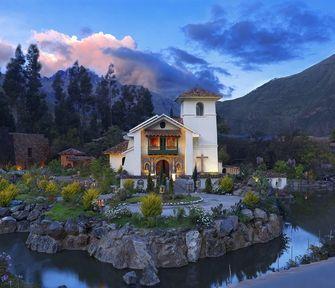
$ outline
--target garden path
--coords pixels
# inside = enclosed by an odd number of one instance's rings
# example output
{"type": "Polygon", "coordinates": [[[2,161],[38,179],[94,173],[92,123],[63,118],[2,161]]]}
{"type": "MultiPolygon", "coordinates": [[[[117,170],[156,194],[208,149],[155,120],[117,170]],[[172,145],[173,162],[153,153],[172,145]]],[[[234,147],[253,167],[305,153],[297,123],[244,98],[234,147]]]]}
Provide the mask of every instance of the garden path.
{"type": "MultiPolygon", "coordinates": [[[[218,206],[219,204],[223,204],[224,209],[229,209],[237,203],[243,198],[238,196],[219,195],[215,194],[195,193],[190,194],[194,196],[199,196],[203,198],[203,201],[195,205],[200,206],[206,210],[206,211],[210,212],[212,207],[218,206]]],[[[164,206],[163,209],[162,215],[165,216],[173,216],[173,210],[177,207],[183,207],[187,210],[189,206],[187,205],[181,205],[177,206],[164,206]]],[[[138,213],[140,210],[140,204],[136,203],[138,204],[128,204],[129,209],[134,213],[138,213]]]]}

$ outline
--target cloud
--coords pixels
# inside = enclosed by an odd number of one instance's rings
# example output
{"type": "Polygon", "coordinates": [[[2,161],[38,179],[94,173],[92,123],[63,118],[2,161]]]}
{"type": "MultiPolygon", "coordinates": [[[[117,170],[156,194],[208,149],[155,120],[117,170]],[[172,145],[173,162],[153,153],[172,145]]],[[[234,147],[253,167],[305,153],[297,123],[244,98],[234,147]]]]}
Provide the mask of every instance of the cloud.
{"type": "Polygon", "coordinates": [[[120,40],[110,34],[105,34],[101,32],[92,34],[92,35],[80,39],[76,36],[70,36],[54,30],[49,30],[41,33],[35,32],[33,34],[33,40],[36,41],[40,49],[41,61],[43,63],[42,74],[49,76],[59,69],[66,69],[70,66],[77,60],[83,65],[101,74],[105,73],[109,63],[111,63],[113,59],[109,56],[103,53],[102,49],[109,47],[115,49],[121,47],[126,47],[132,49],[136,49],[136,44],[134,40],[131,36],[126,36],[120,40]]]}
{"type": "Polygon", "coordinates": [[[1,69],[3,65],[4,66],[13,55],[14,54],[14,50],[13,46],[7,43],[0,40],[0,67],[1,69]]]}
{"type": "Polygon", "coordinates": [[[175,96],[183,90],[196,86],[201,86],[212,91],[226,93],[227,90],[231,95],[231,90],[221,83],[215,73],[226,73],[223,68],[216,67],[212,67],[204,60],[187,52],[177,48],[168,49],[174,60],[180,64],[170,63],[162,54],[138,50],[136,43],[131,36],[127,36],[122,39],[117,39],[112,34],[96,33],[80,39],[75,36],[70,36],[53,30],[49,30],[41,33],[33,32],[33,39],[39,45],[42,65],[42,74],[49,76],[61,69],[63,70],[69,67],[77,60],[80,64],[93,70],[100,74],[105,74],[110,63],[114,64],[116,76],[122,84],[128,84],[141,85],[148,88],[153,92],[160,93],[170,96],[175,96]]]}
{"type": "MultiPolygon", "coordinates": [[[[214,92],[220,92],[228,97],[231,95],[232,90],[221,83],[211,70],[203,70],[194,73],[189,70],[172,65],[165,61],[164,57],[160,54],[145,51],[141,51],[123,47],[117,49],[107,48],[102,51],[107,55],[110,55],[114,60],[118,78],[123,80],[123,82],[142,85],[157,93],[163,93],[167,95],[176,95],[181,92],[192,87],[199,86],[214,92]],[[229,94],[225,95],[228,90],[229,94]]],[[[194,58],[187,56],[188,62],[200,62],[194,58]]]]}
{"type": "Polygon", "coordinates": [[[245,69],[257,69],[260,65],[274,63],[299,58],[308,44],[329,42],[334,34],[335,26],[335,21],[332,16],[322,15],[309,9],[305,4],[296,2],[269,6],[259,5],[257,10],[254,5],[249,5],[245,7],[240,7],[240,16],[236,19],[231,15],[229,16],[217,7],[212,11],[213,19],[207,22],[198,24],[189,24],[183,27],[183,31],[188,38],[196,42],[206,50],[212,50],[232,57],[234,62],[245,69]]]}
{"type": "Polygon", "coordinates": [[[85,26],[81,28],[80,31],[81,36],[88,36],[92,34],[93,34],[93,30],[89,27],[87,26],[85,26]]]}
{"type": "Polygon", "coordinates": [[[231,74],[225,69],[221,67],[212,66],[205,60],[204,59],[189,53],[188,52],[178,48],[174,47],[171,47],[166,50],[168,51],[170,56],[174,59],[176,65],[181,68],[184,69],[190,68],[190,66],[193,71],[196,69],[208,72],[209,73],[217,73],[222,74],[226,76],[231,76],[231,74]]]}

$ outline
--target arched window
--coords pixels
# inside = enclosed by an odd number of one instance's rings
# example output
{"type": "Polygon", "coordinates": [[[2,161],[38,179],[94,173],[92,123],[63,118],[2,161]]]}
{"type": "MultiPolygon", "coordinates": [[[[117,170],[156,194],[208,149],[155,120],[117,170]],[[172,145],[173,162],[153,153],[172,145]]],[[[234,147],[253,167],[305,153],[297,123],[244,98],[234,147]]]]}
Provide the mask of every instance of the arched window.
{"type": "Polygon", "coordinates": [[[196,104],[196,116],[203,116],[204,114],[204,107],[203,103],[199,102],[196,104]]]}

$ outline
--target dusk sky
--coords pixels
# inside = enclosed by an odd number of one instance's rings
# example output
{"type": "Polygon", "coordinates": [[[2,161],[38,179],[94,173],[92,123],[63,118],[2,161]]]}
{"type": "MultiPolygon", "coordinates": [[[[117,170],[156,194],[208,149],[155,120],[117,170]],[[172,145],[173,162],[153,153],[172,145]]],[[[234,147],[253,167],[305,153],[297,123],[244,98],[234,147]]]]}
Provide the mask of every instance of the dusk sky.
{"type": "Polygon", "coordinates": [[[117,75],[122,83],[143,85],[155,92],[167,93],[196,85],[222,93],[229,99],[239,97],[271,79],[289,75],[300,71],[334,54],[335,10],[335,2],[327,0],[295,1],[252,1],[248,0],[202,1],[141,1],[137,0],[101,1],[92,1],[0,0],[0,60],[1,72],[5,71],[6,63],[19,43],[25,48],[31,43],[38,43],[40,49],[43,66],[42,74],[48,76],[60,69],[66,69],[76,60],[100,74],[104,74],[109,64],[114,62],[117,75]]]}

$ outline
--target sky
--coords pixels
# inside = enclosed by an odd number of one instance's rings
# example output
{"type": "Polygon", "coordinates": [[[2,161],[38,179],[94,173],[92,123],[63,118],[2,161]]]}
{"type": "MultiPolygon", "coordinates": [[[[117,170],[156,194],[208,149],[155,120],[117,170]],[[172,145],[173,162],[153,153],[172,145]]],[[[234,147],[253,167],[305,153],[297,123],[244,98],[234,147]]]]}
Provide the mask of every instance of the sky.
{"type": "Polygon", "coordinates": [[[190,0],[68,0],[0,0],[0,71],[5,72],[7,62],[13,55],[17,45],[21,44],[25,51],[31,42],[39,45],[43,76],[50,76],[59,70],[68,68],[76,61],[101,75],[106,74],[109,64],[113,63],[118,79],[125,84],[142,85],[157,93],[172,95],[195,86],[200,86],[211,91],[221,93],[226,100],[243,96],[252,90],[272,79],[287,76],[298,72],[334,54],[335,35],[335,1],[324,0],[294,1],[269,0],[265,1],[241,0],[204,1],[190,0]]]}

